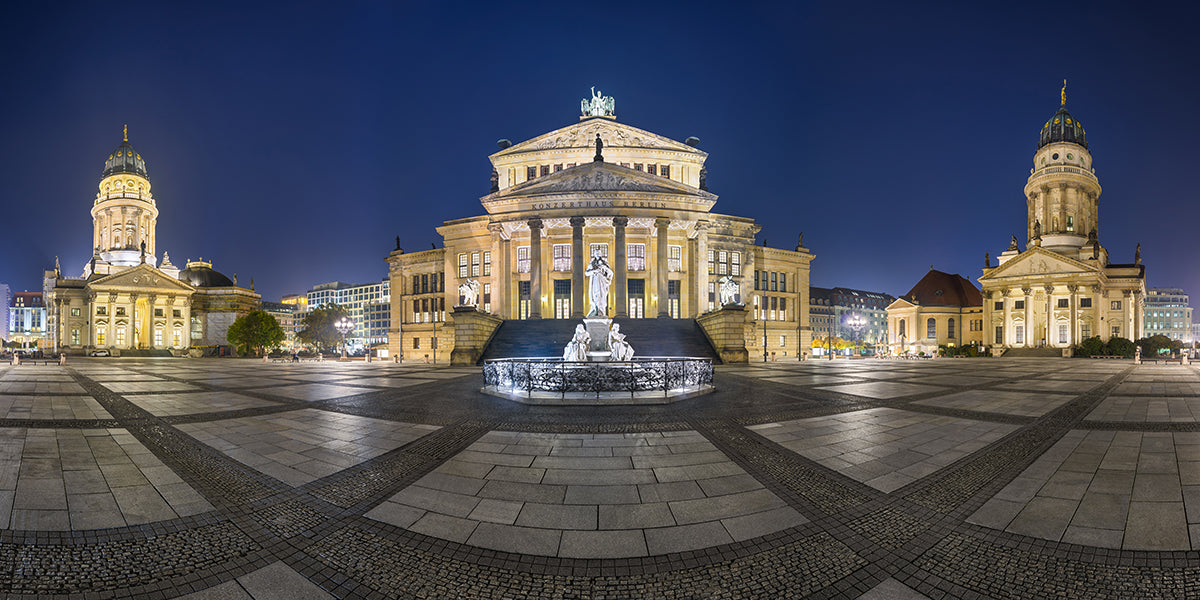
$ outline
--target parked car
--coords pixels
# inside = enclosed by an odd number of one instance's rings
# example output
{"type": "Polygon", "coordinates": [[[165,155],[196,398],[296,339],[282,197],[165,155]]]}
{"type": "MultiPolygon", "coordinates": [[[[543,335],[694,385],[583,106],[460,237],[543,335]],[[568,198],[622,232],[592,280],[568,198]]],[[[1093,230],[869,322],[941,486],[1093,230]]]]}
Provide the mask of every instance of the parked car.
{"type": "Polygon", "coordinates": [[[106,357],[111,356],[109,351],[105,349],[100,349],[98,350],[94,350],[90,352],[90,356],[97,357],[106,357]]]}

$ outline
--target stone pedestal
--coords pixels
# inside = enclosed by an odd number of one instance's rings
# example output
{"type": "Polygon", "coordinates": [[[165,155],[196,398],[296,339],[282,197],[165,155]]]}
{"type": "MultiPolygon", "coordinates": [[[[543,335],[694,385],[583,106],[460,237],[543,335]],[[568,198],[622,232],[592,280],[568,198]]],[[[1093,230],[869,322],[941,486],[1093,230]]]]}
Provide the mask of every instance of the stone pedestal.
{"type": "Polygon", "coordinates": [[[453,345],[450,355],[450,364],[459,366],[474,365],[478,362],[491,337],[502,322],[500,318],[487,313],[481,312],[474,307],[456,307],[450,317],[449,321],[442,330],[450,329],[453,333],[453,345]]]}
{"type": "Polygon", "coordinates": [[[588,356],[588,360],[597,362],[606,361],[610,358],[611,351],[608,345],[608,337],[613,319],[600,317],[590,317],[583,319],[585,328],[591,339],[589,346],[588,356]]]}
{"type": "Polygon", "coordinates": [[[748,312],[743,305],[729,304],[718,310],[709,312],[697,318],[697,322],[704,331],[710,342],[717,351],[722,363],[749,363],[749,353],[746,347],[748,312]]]}

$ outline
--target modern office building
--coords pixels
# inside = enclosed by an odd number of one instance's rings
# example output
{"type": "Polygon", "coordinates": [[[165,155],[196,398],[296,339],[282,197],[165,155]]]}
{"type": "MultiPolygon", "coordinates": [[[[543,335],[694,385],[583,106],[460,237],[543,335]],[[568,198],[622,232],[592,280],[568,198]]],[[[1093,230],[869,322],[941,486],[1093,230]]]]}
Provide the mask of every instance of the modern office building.
{"type": "MultiPolygon", "coordinates": [[[[390,297],[391,283],[387,278],[379,282],[359,284],[349,284],[335,281],[314,286],[306,295],[303,302],[295,298],[296,305],[305,307],[303,311],[297,310],[295,327],[299,328],[304,314],[309,310],[328,304],[336,304],[347,310],[355,325],[354,329],[346,335],[347,345],[356,351],[365,347],[387,344],[391,320],[391,301],[390,297]]],[[[294,297],[287,297],[285,302],[294,297]]]]}
{"type": "Polygon", "coordinates": [[[1144,311],[1145,337],[1160,335],[1189,344],[1195,340],[1192,331],[1192,309],[1189,305],[1189,296],[1184,290],[1177,288],[1153,288],[1147,290],[1144,311]]]}
{"type": "Polygon", "coordinates": [[[41,349],[49,347],[46,326],[46,311],[42,292],[18,292],[13,294],[7,312],[7,317],[9,325],[9,335],[8,340],[26,348],[37,348],[41,349]]]}

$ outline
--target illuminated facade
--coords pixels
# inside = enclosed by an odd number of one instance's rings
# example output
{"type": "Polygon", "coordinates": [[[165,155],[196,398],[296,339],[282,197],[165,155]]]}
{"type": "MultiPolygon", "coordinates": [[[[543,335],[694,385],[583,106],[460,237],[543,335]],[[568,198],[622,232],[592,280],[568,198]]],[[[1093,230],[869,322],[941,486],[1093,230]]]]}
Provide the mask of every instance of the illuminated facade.
{"type": "Polygon", "coordinates": [[[502,139],[500,151],[492,155],[492,191],[480,199],[486,215],[448,221],[438,228],[444,247],[410,254],[398,248],[388,258],[392,295],[390,351],[415,360],[431,353],[441,361],[451,353],[454,338],[445,331],[447,316],[460,301],[458,286],[470,278],[480,282],[478,309],[504,319],[581,319],[587,307],[585,267],[593,255],[603,255],[614,272],[607,314],[619,318],[692,318],[719,307],[717,280],[728,275],[739,283],[739,299],[754,320],[757,332],[748,336],[746,347],[759,348],[765,325],[771,351],[794,358],[811,346],[807,295],[811,254],[799,244],[794,250],[754,246],[754,236],[762,228],[752,219],[710,212],[718,197],[706,188],[705,154],[694,137],[682,143],[617,121],[610,107],[587,110],[577,123],[514,145],[502,139]]]}
{"type": "Polygon", "coordinates": [[[93,254],[79,277],[64,276],[57,260],[54,269],[45,271],[43,285],[47,313],[46,326],[51,348],[67,352],[81,352],[96,348],[116,350],[151,349],[182,351],[197,342],[196,331],[206,336],[204,327],[197,328],[196,323],[207,320],[206,308],[193,304],[198,292],[220,300],[200,303],[225,306],[228,295],[245,296],[257,303],[258,294],[232,284],[225,290],[208,290],[186,281],[188,272],[172,265],[165,251],[160,265],[156,257],[158,210],[144,160],[133,148],[126,135],[121,144],[108,156],[91,209],[93,224],[93,254]]]}
{"type": "Polygon", "coordinates": [[[42,292],[18,292],[13,294],[6,315],[10,330],[6,339],[19,344],[23,347],[34,348],[43,348],[47,346],[46,325],[46,313],[42,292]]]}
{"type": "Polygon", "coordinates": [[[891,354],[918,354],[935,355],[941,346],[981,345],[983,340],[983,299],[979,289],[968,280],[960,276],[931,269],[908,293],[892,302],[887,308],[889,347],[891,354]]]}
{"type": "Polygon", "coordinates": [[[1144,312],[1145,336],[1161,335],[1189,344],[1194,341],[1192,330],[1192,309],[1189,305],[1189,297],[1184,290],[1177,288],[1157,288],[1147,290],[1144,312]]]}
{"type": "Polygon", "coordinates": [[[981,278],[985,327],[984,341],[997,352],[1007,348],[1045,347],[1067,349],[1090,337],[1138,339],[1144,335],[1145,272],[1138,247],[1131,264],[1110,263],[1108,250],[1099,244],[1098,200],[1102,189],[1096,176],[1084,128],[1065,108],[1065,86],[1061,107],[1042,128],[1032,170],[1024,190],[1027,201],[1027,225],[1025,249],[1020,251],[1014,235],[1008,249],[999,255],[995,266],[988,259],[981,278]]]}

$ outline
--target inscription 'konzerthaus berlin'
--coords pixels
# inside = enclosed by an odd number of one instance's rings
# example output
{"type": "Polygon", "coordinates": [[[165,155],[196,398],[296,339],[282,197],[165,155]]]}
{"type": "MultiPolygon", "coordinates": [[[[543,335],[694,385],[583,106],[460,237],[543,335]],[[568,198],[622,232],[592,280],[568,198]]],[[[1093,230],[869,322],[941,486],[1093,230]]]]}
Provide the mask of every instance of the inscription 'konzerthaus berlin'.
{"type": "Polygon", "coordinates": [[[481,284],[477,308],[501,319],[581,319],[585,310],[584,268],[591,256],[603,255],[615,271],[608,314],[621,318],[693,318],[720,308],[716,281],[725,276],[737,281],[748,318],[746,347],[757,348],[764,343],[778,356],[795,357],[809,349],[811,338],[807,307],[811,253],[799,244],[793,251],[753,245],[760,226],[752,219],[710,212],[718,197],[706,188],[705,153],[693,137],[683,143],[615,121],[610,104],[594,105],[574,124],[514,145],[501,141],[501,150],[489,157],[493,167],[491,192],[480,199],[486,215],[447,221],[437,229],[445,247],[408,254],[398,248],[388,258],[393,298],[390,352],[408,359],[449,359],[454,341],[447,308],[459,303],[458,285],[470,278],[481,284]]]}

